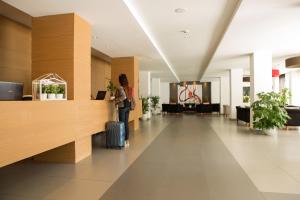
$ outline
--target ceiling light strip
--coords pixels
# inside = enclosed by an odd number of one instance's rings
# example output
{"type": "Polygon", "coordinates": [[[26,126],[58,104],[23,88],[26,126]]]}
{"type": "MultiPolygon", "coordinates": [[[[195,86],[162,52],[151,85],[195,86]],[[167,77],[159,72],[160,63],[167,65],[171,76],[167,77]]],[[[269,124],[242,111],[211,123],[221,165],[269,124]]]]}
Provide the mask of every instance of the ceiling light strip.
{"type": "Polygon", "coordinates": [[[131,13],[134,17],[145,33],[150,40],[153,45],[156,49],[167,65],[179,83],[180,80],[171,64],[168,60],[165,55],[162,51],[152,35],[151,35],[149,30],[147,28],[141,17],[138,13],[136,9],[134,7],[130,2],[130,0],[123,0],[123,1],[126,5],[130,11],[131,13]]]}

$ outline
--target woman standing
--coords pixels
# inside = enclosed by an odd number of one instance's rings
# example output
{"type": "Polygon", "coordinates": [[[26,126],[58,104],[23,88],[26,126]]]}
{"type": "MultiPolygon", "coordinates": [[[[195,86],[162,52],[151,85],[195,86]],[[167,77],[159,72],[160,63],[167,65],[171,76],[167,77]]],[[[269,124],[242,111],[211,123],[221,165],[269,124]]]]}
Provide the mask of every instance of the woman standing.
{"type": "Polygon", "coordinates": [[[133,89],[130,87],[129,86],[127,77],[124,73],[119,76],[119,80],[120,86],[117,91],[116,94],[116,103],[118,104],[119,116],[119,121],[124,122],[125,128],[125,147],[129,147],[129,125],[128,123],[130,110],[133,110],[135,106],[135,104],[133,96],[133,89]]]}

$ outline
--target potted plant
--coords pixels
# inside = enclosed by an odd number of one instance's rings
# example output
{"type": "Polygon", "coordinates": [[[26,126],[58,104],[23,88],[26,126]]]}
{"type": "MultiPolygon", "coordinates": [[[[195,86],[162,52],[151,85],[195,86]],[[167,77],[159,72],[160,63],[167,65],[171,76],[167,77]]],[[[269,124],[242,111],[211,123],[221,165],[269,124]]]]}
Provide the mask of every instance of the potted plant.
{"type": "Polygon", "coordinates": [[[246,104],[250,102],[250,96],[246,95],[244,96],[243,97],[243,103],[247,103],[246,104]]]}
{"type": "Polygon", "coordinates": [[[117,89],[117,88],[110,79],[108,86],[107,87],[107,91],[111,92],[110,93],[110,99],[113,100],[115,99],[115,93],[117,89]]]}
{"type": "Polygon", "coordinates": [[[149,105],[149,97],[142,97],[142,111],[143,115],[142,116],[142,120],[146,120],[148,119],[149,105]]]}
{"type": "Polygon", "coordinates": [[[47,96],[49,100],[55,100],[56,98],[57,89],[57,85],[49,85],[49,92],[47,96]]]}
{"type": "Polygon", "coordinates": [[[64,85],[58,85],[57,88],[56,99],[58,99],[62,100],[64,97],[65,92],[65,88],[64,85]]]}
{"type": "Polygon", "coordinates": [[[47,94],[49,91],[49,85],[42,85],[42,93],[40,95],[40,100],[46,100],[47,98],[47,94]]]}
{"type": "Polygon", "coordinates": [[[280,101],[282,105],[282,106],[286,106],[287,105],[289,100],[291,97],[291,92],[286,88],[285,88],[281,90],[279,94],[280,94],[280,101]]]}
{"type": "Polygon", "coordinates": [[[159,101],[160,97],[158,96],[152,96],[151,98],[150,96],[151,104],[152,112],[155,114],[159,114],[159,109],[158,111],[159,105],[159,101]]]}
{"type": "Polygon", "coordinates": [[[284,107],[290,97],[290,93],[285,89],[279,93],[271,92],[266,93],[264,92],[257,94],[257,95],[259,99],[252,104],[251,107],[253,111],[253,127],[265,133],[270,130],[274,130],[276,128],[281,128],[285,127],[286,121],[290,118],[287,112],[284,107]]]}

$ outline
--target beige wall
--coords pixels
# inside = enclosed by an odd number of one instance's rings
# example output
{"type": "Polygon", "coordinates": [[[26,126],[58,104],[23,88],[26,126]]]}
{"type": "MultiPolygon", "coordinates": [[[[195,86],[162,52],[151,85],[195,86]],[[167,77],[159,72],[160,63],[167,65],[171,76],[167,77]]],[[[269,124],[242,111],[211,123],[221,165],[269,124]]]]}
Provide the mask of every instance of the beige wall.
{"type": "Polygon", "coordinates": [[[8,19],[0,15],[0,81],[19,82],[24,83],[24,94],[31,94],[31,29],[11,20],[8,19]]]}
{"type": "MultiPolygon", "coordinates": [[[[91,63],[91,86],[92,94],[93,98],[96,98],[98,90],[106,91],[107,90],[106,88],[109,82],[110,79],[111,81],[111,64],[104,61],[94,56],[92,56],[91,63]]],[[[105,96],[108,97],[108,94],[105,96]]]]}

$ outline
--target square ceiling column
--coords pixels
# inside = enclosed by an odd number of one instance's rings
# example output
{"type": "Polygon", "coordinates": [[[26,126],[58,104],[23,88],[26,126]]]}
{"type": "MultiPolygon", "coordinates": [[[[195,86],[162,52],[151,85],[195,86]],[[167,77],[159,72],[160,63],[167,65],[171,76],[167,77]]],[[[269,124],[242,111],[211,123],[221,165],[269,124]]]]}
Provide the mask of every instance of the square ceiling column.
{"type": "MultiPolygon", "coordinates": [[[[32,25],[32,79],[48,73],[55,73],[62,77],[67,83],[68,94],[67,99],[75,101],[69,102],[71,104],[77,101],[90,100],[91,90],[91,29],[89,24],[84,19],[73,13],[69,14],[63,14],[38,17],[33,18],[32,25]]],[[[72,135],[72,139],[73,141],[64,145],[35,156],[36,160],[52,162],[68,162],[75,163],[88,156],[91,154],[91,135],[86,136],[79,130],[74,129],[72,133],[65,133],[72,135]]],[[[74,113],[74,117],[77,117],[76,113],[74,113]]],[[[60,102],[54,102],[58,104],[60,102]]]]}
{"type": "Polygon", "coordinates": [[[68,100],[86,100],[90,99],[91,91],[91,29],[89,24],[84,19],[73,13],[69,14],[65,14],[37,17],[33,18],[32,25],[32,80],[42,75],[49,73],[56,73],[67,81],[68,91],[68,100]]]}

